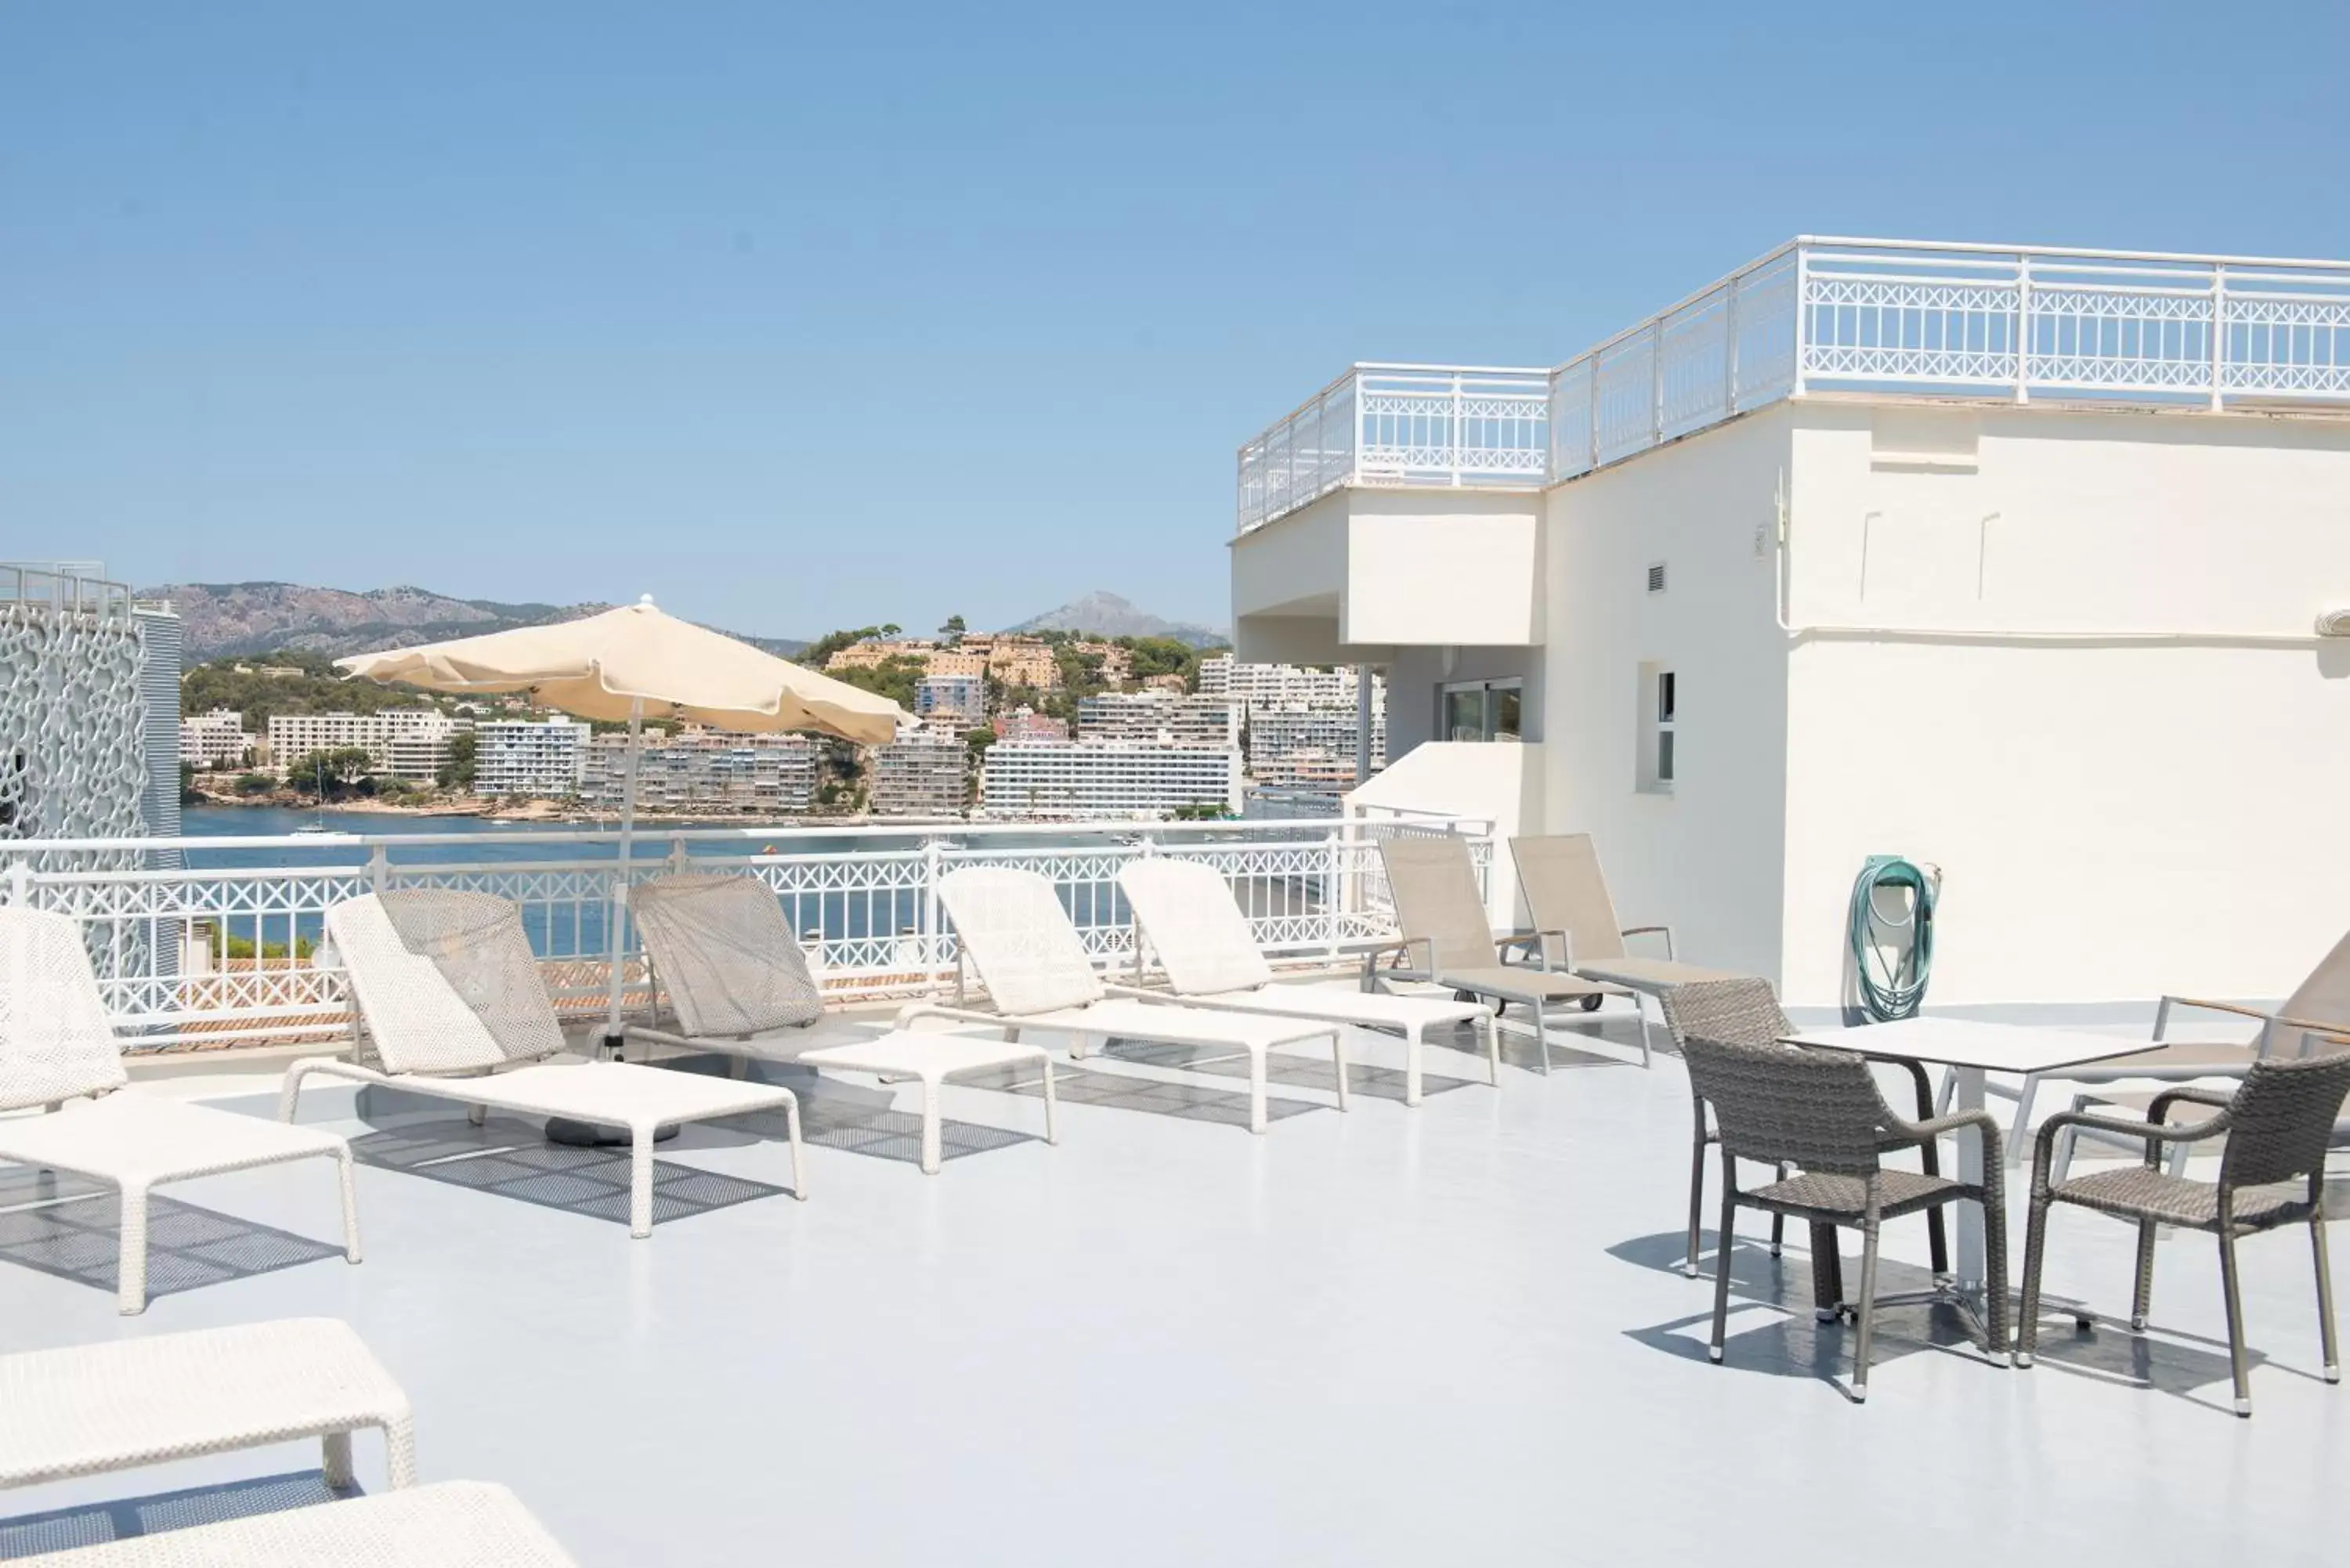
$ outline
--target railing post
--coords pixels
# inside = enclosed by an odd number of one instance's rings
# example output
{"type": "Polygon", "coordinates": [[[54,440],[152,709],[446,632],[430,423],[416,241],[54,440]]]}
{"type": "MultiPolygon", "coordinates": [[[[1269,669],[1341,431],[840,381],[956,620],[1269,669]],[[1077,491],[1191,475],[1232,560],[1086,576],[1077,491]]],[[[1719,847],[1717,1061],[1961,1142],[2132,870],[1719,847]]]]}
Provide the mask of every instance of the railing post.
{"type": "Polygon", "coordinates": [[[1664,411],[1663,360],[1664,318],[1659,316],[1650,328],[1651,380],[1650,400],[1650,446],[1660,445],[1663,441],[1664,411]]]}
{"type": "Polygon", "coordinates": [[[1587,400],[1589,469],[1594,471],[1599,466],[1601,448],[1601,429],[1599,354],[1595,350],[1589,357],[1589,388],[1587,400]]]}
{"type": "Polygon", "coordinates": [[[924,938],[926,960],[932,971],[934,979],[945,971],[945,956],[939,891],[942,863],[942,850],[940,837],[933,833],[925,838],[922,864],[922,908],[921,923],[924,938]]]}
{"type": "MultiPolygon", "coordinates": [[[[1128,917],[1128,937],[1131,952],[1131,976],[1134,985],[1140,986],[1145,982],[1144,946],[1143,935],[1139,919],[1129,903],[1128,917]]],[[[1155,857],[1158,852],[1157,841],[1147,833],[1141,836],[1137,858],[1147,859],[1155,857]]]]}
{"type": "Polygon", "coordinates": [[[2210,361],[2210,407],[2212,411],[2220,411],[2224,405],[2224,368],[2226,360],[2226,299],[2224,283],[2224,267],[2215,265],[2212,282],[2210,361]]]}
{"type": "Polygon", "coordinates": [[[1725,286],[1722,405],[1725,416],[1737,412],[1737,380],[1739,343],[1739,275],[1732,275],[1725,286]]]}
{"type": "Polygon", "coordinates": [[[13,859],[8,874],[9,903],[16,907],[26,907],[30,904],[31,868],[26,857],[19,856],[13,859]]]}
{"type": "Polygon", "coordinates": [[[2016,356],[2014,401],[2020,405],[2027,403],[2029,399],[2030,352],[2033,297],[2029,255],[2019,256],[2017,285],[2016,337],[2014,347],[2016,356]]]}
{"type": "Polygon", "coordinates": [[[1794,318],[1793,324],[1791,397],[1801,397],[1804,394],[1808,348],[1810,337],[1808,247],[1800,244],[1795,247],[1794,290],[1794,318]]]}
{"type": "Polygon", "coordinates": [[[1334,964],[1339,956],[1342,938],[1341,914],[1338,905],[1343,885],[1341,864],[1341,833],[1334,828],[1325,838],[1326,867],[1322,889],[1323,918],[1327,957],[1334,964]]]}
{"type": "Polygon", "coordinates": [[[1458,488],[1462,484],[1463,421],[1464,414],[1462,377],[1456,372],[1451,379],[1451,400],[1450,452],[1452,486],[1458,488]]]}
{"type": "Polygon", "coordinates": [[[380,844],[374,847],[370,853],[368,868],[370,891],[379,895],[384,892],[389,885],[389,866],[388,846],[380,844]]]}

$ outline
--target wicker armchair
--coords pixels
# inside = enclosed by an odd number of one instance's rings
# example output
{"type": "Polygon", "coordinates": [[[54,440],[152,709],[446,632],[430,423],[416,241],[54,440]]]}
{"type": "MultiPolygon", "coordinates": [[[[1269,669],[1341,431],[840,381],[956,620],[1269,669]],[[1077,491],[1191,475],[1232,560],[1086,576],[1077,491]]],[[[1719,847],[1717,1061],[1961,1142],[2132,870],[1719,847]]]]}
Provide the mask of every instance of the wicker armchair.
{"type": "Polygon", "coordinates": [[[2142,1332],[2147,1324],[2156,1229],[2165,1223],[2213,1233],[2218,1239],[2230,1341],[2235,1413],[2249,1417],[2251,1407],[2235,1240],[2305,1220],[2314,1253],[2324,1379],[2338,1384],[2340,1374],[2322,1195],[2327,1147],[2350,1084],[2350,1043],[2345,1040],[2333,1054],[2298,1060],[2256,1060],[2232,1095],[2186,1086],[2157,1096],[2144,1123],[2072,1111],[2047,1118],[2037,1134],[2028,1227],[2018,1365],[2030,1366],[2034,1352],[2048,1209],[2056,1203],[2074,1204],[2137,1222],[2137,1265],[2130,1326],[2142,1332]],[[2144,1141],[2144,1166],[2052,1181],[2057,1138],[2074,1127],[2144,1141]],[[2159,1169],[2162,1146],[2204,1140],[2226,1134],[2217,1182],[2197,1181],[2159,1169]],[[2215,1106],[2218,1115],[2189,1126],[2166,1125],[2173,1103],[2215,1106]]]}
{"type": "MultiPolygon", "coordinates": [[[[1659,992],[1663,1013],[1676,1049],[1685,1051],[1689,1036],[1756,1046],[1771,1045],[1796,1032],[1779,1007],[1768,981],[1755,978],[1738,978],[1669,986],[1659,992]]],[[[1685,1273],[1694,1279],[1698,1273],[1707,1147],[1718,1138],[1692,1079],[1693,1131],[1685,1273]]],[[[1837,1300],[1827,1267],[1835,1261],[1833,1226],[1814,1231],[1814,1285],[1830,1285],[1828,1293],[1816,1295],[1816,1312],[1824,1320],[1835,1315],[1837,1300]]],[[[1929,1211],[1931,1267],[1938,1277],[1949,1272],[1947,1238],[1942,1214],[1938,1208],[1929,1211]]],[[[1913,1078],[1920,1119],[1932,1116],[1932,1091],[1922,1064],[1902,1063],[1913,1078]]],[[[1939,1175],[1938,1150],[1931,1140],[1919,1146],[1925,1174],[1939,1175]]],[[[1771,1253],[1781,1255],[1784,1216],[1773,1214],[1771,1253]]],[[[1895,1137],[1881,1146],[1889,1150],[1912,1146],[1895,1137]]]]}
{"type": "MultiPolygon", "coordinates": [[[[2007,1363],[2008,1306],[2000,1130],[1986,1112],[1974,1111],[1910,1123],[1887,1107],[1864,1059],[1849,1054],[1789,1046],[1735,1044],[1692,1033],[1683,1047],[1696,1092],[1713,1109],[1722,1157],[1722,1200],[1710,1356],[1722,1360],[1735,1215],[1740,1205],[1811,1223],[1815,1238],[1839,1225],[1858,1228],[1864,1236],[1852,1397],[1866,1401],[1873,1335],[1880,1229],[1883,1221],[1970,1198],[1985,1210],[1987,1250],[1985,1351],[1995,1366],[2007,1363]],[[1939,1175],[1883,1168],[1879,1157],[1891,1144],[1925,1146],[1941,1135],[1968,1128],[1982,1140],[1986,1178],[1979,1186],[1939,1175]],[[1799,1173],[1748,1192],[1737,1187],[1738,1159],[1794,1167],[1799,1173]]],[[[1836,1286],[1834,1267],[1814,1263],[1823,1285],[1836,1286]]],[[[1814,1250],[1835,1259],[1832,1233],[1829,1247],[1814,1250]]]]}

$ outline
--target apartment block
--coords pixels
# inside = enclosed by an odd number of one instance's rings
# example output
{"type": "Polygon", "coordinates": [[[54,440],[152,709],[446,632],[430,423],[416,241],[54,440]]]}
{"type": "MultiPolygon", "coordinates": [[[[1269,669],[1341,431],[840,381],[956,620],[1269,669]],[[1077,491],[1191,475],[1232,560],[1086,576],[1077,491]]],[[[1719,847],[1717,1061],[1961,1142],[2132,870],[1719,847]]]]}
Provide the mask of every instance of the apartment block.
{"type": "Polygon", "coordinates": [[[914,711],[919,718],[964,721],[975,724],[984,717],[984,675],[975,673],[949,675],[934,673],[924,676],[917,683],[914,695],[914,711]]]}
{"type": "Polygon", "coordinates": [[[475,726],[475,792],[484,795],[564,797],[581,792],[591,726],[573,720],[492,721],[475,726]]]}
{"type": "Polygon", "coordinates": [[[1159,818],[1185,806],[1210,806],[1237,814],[1241,805],[1241,766],[1236,750],[1118,743],[999,742],[988,750],[983,763],[981,804],[983,815],[997,819],[1159,818]]]}
{"type": "Polygon", "coordinates": [[[1038,714],[1024,704],[1010,713],[998,715],[993,722],[993,728],[999,741],[1015,743],[1057,742],[1066,742],[1071,739],[1067,722],[1050,716],[1038,714]]]}
{"type": "MultiPolygon", "coordinates": [[[[671,735],[646,734],[639,765],[639,809],[798,815],[810,809],[818,771],[819,742],[805,735],[691,728],[671,735]]],[[[593,804],[617,809],[624,801],[628,745],[625,734],[593,735],[588,745],[579,794],[593,804]]]]}
{"type": "Polygon", "coordinates": [[[1131,693],[1107,692],[1082,699],[1078,704],[1077,737],[1081,742],[1117,741],[1178,745],[1213,749],[1237,744],[1240,725],[1237,706],[1229,699],[1217,696],[1179,696],[1159,690],[1131,693]]]}
{"type": "Polygon", "coordinates": [[[963,742],[915,733],[874,750],[869,803],[873,815],[887,816],[961,817],[964,811],[968,752],[963,742]]]}
{"type": "Polygon", "coordinates": [[[255,740],[244,731],[242,712],[217,708],[206,713],[183,717],[180,722],[180,754],[182,761],[203,770],[241,765],[255,740]]]}
{"type": "Polygon", "coordinates": [[[315,752],[350,749],[366,750],[374,771],[414,782],[430,782],[449,761],[449,738],[470,726],[467,720],[454,719],[432,708],[381,711],[374,713],[277,714],[268,720],[267,735],[270,754],[280,767],[291,766],[315,752]]]}

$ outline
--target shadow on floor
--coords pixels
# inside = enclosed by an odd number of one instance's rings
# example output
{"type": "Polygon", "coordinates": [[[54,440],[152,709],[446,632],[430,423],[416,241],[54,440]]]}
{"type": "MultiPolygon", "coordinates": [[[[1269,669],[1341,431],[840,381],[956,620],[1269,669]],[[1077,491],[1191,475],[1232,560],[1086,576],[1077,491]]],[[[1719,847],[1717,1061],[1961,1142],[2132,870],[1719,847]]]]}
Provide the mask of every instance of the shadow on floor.
{"type": "MultiPolygon", "coordinates": [[[[1218,1088],[1097,1071],[1085,1065],[1056,1062],[1055,1069],[1055,1092],[1065,1103],[1101,1106],[1246,1128],[1250,1126],[1249,1095],[1218,1088]]],[[[1042,1078],[1031,1068],[1014,1067],[957,1080],[969,1085],[1042,1098],[1042,1078]]],[[[1330,1108],[1319,1104],[1267,1095],[1266,1117],[1269,1123],[1330,1108]]],[[[1134,1047],[1116,1044],[1104,1056],[1127,1059],[1125,1053],[1134,1047]]]]}
{"type": "MultiPolygon", "coordinates": [[[[1128,1042],[1105,1054],[1117,1059],[1156,1067],[1246,1079],[1249,1070],[1245,1054],[1232,1054],[1224,1048],[1128,1042]]],[[[1327,1058],[1274,1053],[1268,1054],[1267,1084],[1336,1094],[1335,1068],[1327,1058]]],[[[1349,1061],[1347,1078],[1349,1092],[1403,1102],[1407,1080],[1404,1070],[1349,1061]]],[[[1423,1094],[1429,1096],[1477,1085],[1478,1081],[1423,1072],[1423,1094]]]]}
{"type": "MultiPolygon", "coordinates": [[[[787,1082],[799,1097],[803,1140],[806,1144],[920,1167],[921,1118],[917,1112],[895,1109],[893,1091],[802,1072],[788,1081],[775,1074],[762,1075],[769,1082],[787,1082]]],[[[1040,1135],[941,1116],[941,1156],[946,1161],[1024,1144],[1044,1142],[1040,1135]]],[[[727,1118],[707,1126],[751,1132],[764,1138],[782,1141],[786,1136],[786,1123],[779,1113],[764,1112],[727,1118]]]]}
{"type": "Polygon", "coordinates": [[[328,1488],[321,1472],[314,1470],[237,1481],[172,1492],[80,1505],[0,1521],[0,1559],[14,1559],[323,1503],[360,1494],[359,1488],[340,1492],[328,1488]]]}
{"type": "MultiPolygon", "coordinates": [[[[112,1294],[119,1289],[120,1199],[114,1187],[78,1177],[13,1168],[0,1173],[0,1262],[18,1264],[112,1294]]],[[[151,1299],[344,1255],[341,1243],[317,1241],[151,1193],[147,1292],[151,1299]]]]}
{"type": "MultiPolygon", "coordinates": [[[[1803,1227],[1791,1225],[1783,1256],[1772,1258],[1765,1241],[1741,1237],[1731,1254],[1730,1308],[1723,1366],[1737,1371],[1829,1380],[1846,1387],[1857,1329],[1849,1316],[1824,1324],[1814,1316],[1809,1253],[1803,1227]]],[[[2124,1324],[2102,1322],[2092,1331],[2075,1331],[2073,1303],[2043,1297],[2036,1370],[2085,1375],[2159,1392],[2220,1411],[2231,1409],[2230,1366],[2225,1344],[2178,1334],[2131,1334],[2124,1324]]],[[[1875,1369],[1923,1351],[1951,1352],[1981,1360],[1983,1348],[1970,1320],[1948,1305],[1918,1303],[1880,1308],[1876,1324],[1873,1362],[1875,1369]]],[[[1699,1279],[1685,1280],[1691,1295],[1690,1315],[1626,1333],[1648,1347],[1688,1359],[1705,1361],[1711,1325],[1716,1231],[1701,1231],[1699,1279]]],[[[1635,1238],[1608,1249],[1618,1260],[1681,1278],[1687,1235],[1676,1232],[1635,1238]]],[[[1885,1258],[1879,1267],[1880,1296],[1924,1291],[1933,1283],[1928,1269],[1885,1258]]],[[[1846,1292],[1857,1291],[1857,1240],[1851,1237],[1842,1265],[1846,1292]]],[[[2254,1350],[2249,1359],[2256,1368],[2264,1359],[2254,1350]]]]}
{"type": "MultiPolygon", "coordinates": [[[[548,1143],[539,1124],[494,1115],[481,1127],[471,1125],[461,1109],[445,1115],[449,1102],[441,1102],[445,1114],[427,1119],[400,1118],[400,1124],[350,1140],[354,1156],[360,1163],[625,1225],[629,1220],[630,1161],[626,1147],[579,1147],[548,1143]]],[[[658,1224],[788,1192],[786,1189],[657,1159],[654,1164],[653,1220],[658,1224]]]]}

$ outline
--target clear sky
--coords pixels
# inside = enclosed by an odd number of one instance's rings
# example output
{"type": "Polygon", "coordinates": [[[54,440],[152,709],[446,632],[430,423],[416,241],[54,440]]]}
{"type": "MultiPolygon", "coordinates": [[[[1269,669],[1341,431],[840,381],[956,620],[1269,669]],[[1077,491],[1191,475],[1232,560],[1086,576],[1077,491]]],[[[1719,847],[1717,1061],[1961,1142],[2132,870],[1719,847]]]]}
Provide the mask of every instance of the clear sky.
{"type": "Polygon", "coordinates": [[[695,618],[778,636],[874,621],[1005,623],[1102,587],[1171,617],[1224,622],[1234,447],[1357,358],[1552,364],[1798,232],[2350,257],[2350,5],[826,5],[421,0],[275,4],[0,0],[0,557],[96,556],[139,583],[265,578],[517,599],[658,598],[695,618]]]}

